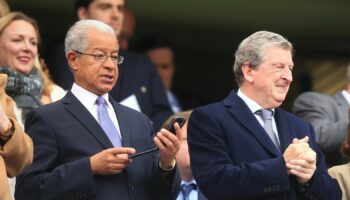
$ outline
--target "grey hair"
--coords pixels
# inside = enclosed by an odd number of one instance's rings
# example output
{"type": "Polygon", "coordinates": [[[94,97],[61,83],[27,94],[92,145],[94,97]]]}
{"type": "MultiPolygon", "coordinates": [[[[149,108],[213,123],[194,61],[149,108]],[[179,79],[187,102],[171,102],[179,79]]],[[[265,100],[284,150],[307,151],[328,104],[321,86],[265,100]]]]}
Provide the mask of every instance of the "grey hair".
{"type": "Polygon", "coordinates": [[[83,52],[88,46],[87,35],[86,33],[88,29],[96,29],[108,34],[110,34],[114,36],[116,36],[116,35],[112,27],[102,22],[96,20],[92,20],[88,19],[90,20],[82,20],[78,21],[74,24],[70,28],[67,33],[65,40],[65,49],[66,57],[70,50],[83,52]]]}
{"type": "Polygon", "coordinates": [[[242,67],[244,63],[248,63],[250,67],[254,69],[258,67],[264,60],[264,53],[267,48],[272,47],[278,47],[284,49],[289,50],[293,53],[293,45],[286,39],[282,36],[278,34],[272,32],[266,31],[258,31],[249,36],[242,41],[238,47],[235,53],[235,60],[233,66],[233,71],[235,76],[236,82],[240,87],[243,81],[243,76],[242,67]]]}

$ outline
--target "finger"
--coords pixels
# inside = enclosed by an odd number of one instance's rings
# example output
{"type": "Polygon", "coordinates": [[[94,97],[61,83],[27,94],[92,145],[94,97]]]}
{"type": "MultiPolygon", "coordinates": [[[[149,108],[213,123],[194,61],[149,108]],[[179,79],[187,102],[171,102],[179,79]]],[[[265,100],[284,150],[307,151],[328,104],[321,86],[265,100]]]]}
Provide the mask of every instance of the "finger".
{"type": "Polygon", "coordinates": [[[306,136],[305,137],[299,140],[299,142],[303,142],[308,143],[309,139],[309,138],[310,137],[306,136]]]}
{"type": "MultiPolygon", "coordinates": [[[[160,132],[162,135],[163,136],[169,139],[170,140],[175,140],[176,138],[175,134],[178,132],[174,133],[173,133],[167,130],[162,128],[160,131],[160,132]]],[[[158,131],[157,135],[158,137],[158,133],[159,133],[158,131]]],[[[175,130],[176,132],[176,129],[175,130]]]]}
{"type": "Polygon", "coordinates": [[[133,154],[137,151],[133,148],[127,147],[118,147],[116,148],[112,148],[108,149],[110,153],[115,154],[113,155],[122,154],[133,154]]]}
{"type": "Polygon", "coordinates": [[[178,123],[176,122],[174,126],[175,127],[176,135],[177,139],[180,141],[182,141],[182,129],[178,123]]]}
{"type": "Polygon", "coordinates": [[[294,138],[293,141],[293,143],[298,143],[300,141],[296,138],[294,138]]]}
{"type": "MultiPolygon", "coordinates": [[[[161,147],[160,146],[156,145],[160,148],[160,150],[162,146],[164,148],[173,148],[173,146],[174,146],[172,141],[168,138],[166,134],[162,132],[158,132],[157,136],[154,138],[161,143],[161,147]]],[[[176,138],[175,135],[174,137],[176,138]]],[[[155,141],[156,143],[156,140],[155,141]]]]}

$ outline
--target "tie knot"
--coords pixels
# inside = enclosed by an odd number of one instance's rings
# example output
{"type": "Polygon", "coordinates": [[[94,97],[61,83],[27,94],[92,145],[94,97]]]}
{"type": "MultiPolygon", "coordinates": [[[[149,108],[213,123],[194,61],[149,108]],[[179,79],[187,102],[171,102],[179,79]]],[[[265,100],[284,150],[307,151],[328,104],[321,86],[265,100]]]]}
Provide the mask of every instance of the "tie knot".
{"type": "Polygon", "coordinates": [[[256,115],[257,113],[264,121],[269,120],[271,120],[273,115],[273,111],[268,109],[263,109],[256,111],[256,115]]]}
{"type": "Polygon", "coordinates": [[[197,186],[195,185],[197,184],[192,183],[190,184],[183,184],[181,185],[181,189],[187,196],[194,188],[195,190],[197,186]]]}
{"type": "Polygon", "coordinates": [[[101,96],[99,96],[96,100],[96,104],[99,105],[104,105],[106,103],[105,99],[101,96]]]}

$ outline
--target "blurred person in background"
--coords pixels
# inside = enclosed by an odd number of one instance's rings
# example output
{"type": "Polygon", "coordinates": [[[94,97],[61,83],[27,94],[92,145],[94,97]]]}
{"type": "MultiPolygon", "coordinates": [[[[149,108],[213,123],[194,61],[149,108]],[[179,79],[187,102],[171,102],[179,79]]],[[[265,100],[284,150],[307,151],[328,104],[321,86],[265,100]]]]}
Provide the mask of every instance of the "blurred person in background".
{"type": "MultiPolygon", "coordinates": [[[[121,49],[118,54],[124,57],[124,62],[118,66],[119,70],[119,76],[117,84],[110,93],[113,98],[122,104],[132,108],[145,114],[152,120],[155,129],[158,130],[169,116],[173,113],[168,102],[163,84],[153,64],[146,56],[121,49]]],[[[104,22],[112,27],[115,30],[117,38],[121,33],[124,18],[125,0],[74,0],[74,9],[78,20],[87,19],[92,19],[104,22]]],[[[69,89],[72,85],[73,81],[73,77],[66,60],[65,60],[63,44],[58,44],[51,49],[48,53],[45,60],[55,81],[65,89],[69,89]]]]}
{"type": "Polygon", "coordinates": [[[161,34],[154,33],[142,36],[135,46],[136,51],[141,52],[147,55],[155,65],[165,87],[168,100],[173,112],[178,112],[184,109],[186,110],[194,108],[198,106],[198,101],[196,101],[194,97],[186,92],[186,88],[181,88],[181,91],[173,92],[173,82],[176,70],[175,59],[175,55],[174,48],[172,42],[168,38],[161,34]]]}
{"type": "Polygon", "coordinates": [[[0,17],[1,17],[9,13],[10,11],[9,7],[6,1],[4,0],[0,0],[0,17]]]}
{"type": "Polygon", "coordinates": [[[198,185],[197,185],[195,180],[194,180],[190,165],[190,160],[187,139],[187,132],[188,120],[192,111],[185,111],[181,112],[178,112],[173,115],[164,123],[163,128],[168,127],[168,125],[175,116],[179,116],[183,117],[186,121],[182,128],[181,127],[182,137],[181,146],[177,154],[176,155],[177,164],[180,175],[182,181],[181,182],[180,191],[178,195],[177,200],[206,200],[205,196],[203,194],[199,189],[198,185]]]}
{"type": "Polygon", "coordinates": [[[0,73],[8,74],[8,82],[6,88],[6,92],[15,101],[18,108],[16,112],[20,115],[19,119],[23,122],[27,113],[33,109],[45,104],[55,101],[63,97],[65,93],[63,89],[52,83],[45,73],[42,70],[38,58],[38,46],[40,38],[37,24],[35,20],[20,12],[13,12],[3,16],[0,20],[0,73]]]}
{"type": "Polygon", "coordinates": [[[130,9],[125,6],[124,11],[124,17],[122,29],[118,39],[120,46],[121,49],[128,50],[130,46],[130,40],[133,38],[135,30],[136,24],[136,19],[134,14],[130,9]]]}
{"type": "MultiPolygon", "coordinates": [[[[341,188],[343,194],[342,199],[343,200],[349,200],[350,198],[350,161],[343,165],[341,165],[335,166],[329,169],[328,171],[330,175],[331,176],[337,180],[341,188]]],[[[347,131],[347,137],[345,141],[343,143],[340,149],[340,154],[348,159],[350,159],[350,124],[348,124],[347,131]]],[[[350,108],[348,111],[348,116],[350,119],[350,108]]]]}
{"type": "Polygon", "coordinates": [[[339,150],[343,142],[346,138],[347,132],[347,128],[349,121],[347,114],[347,112],[350,107],[350,64],[349,64],[346,77],[347,85],[343,90],[339,91],[333,96],[316,92],[305,92],[298,96],[295,101],[293,107],[293,112],[299,117],[312,124],[315,129],[316,139],[317,142],[324,154],[328,166],[340,165],[346,163],[350,159],[344,157],[340,154],[339,150]]]}
{"type": "MultiPolygon", "coordinates": [[[[39,64],[38,55],[39,32],[37,24],[34,19],[31,18],[20,12],[12,12],[0,18],[0,74],[8,74],[7,82],[5,90],[8,95],[12,98],[15,103],[13,108],[16,114],[19,123],[23,126],[24,121],[27,113],[33,109],[39,107],[43,104],[46,104],[59,99],[64,96],[65,91],[51,82],[45,73],[43,73],[39,64]]],[[[12,197],[14,193],[15,178],[11,178],[9,181],[12,197]]]]}
{"type": "Polygon", "coordinates": [[[22,125],[19,124],[17,120],[13,109],[15,104],[11,98],[7,96],[5,90],[7,82],[7,75],[3,74],[0,74],[0,200],[11,200],[13,196],[13,191],[10,191],[10,186],[8,181],[8,177],[14,177],[22,170],[27,166],[31,164],[33,157],[33,147],[32,140],[24,132],[22,125]]]}

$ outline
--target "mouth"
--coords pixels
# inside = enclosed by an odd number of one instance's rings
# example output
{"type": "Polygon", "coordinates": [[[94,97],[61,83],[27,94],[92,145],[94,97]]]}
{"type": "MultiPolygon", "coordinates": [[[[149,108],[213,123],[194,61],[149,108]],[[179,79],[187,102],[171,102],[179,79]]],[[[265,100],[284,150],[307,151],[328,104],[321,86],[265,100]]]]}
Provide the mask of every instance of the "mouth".
{"type": "Polygon", "coordinates": [[[109,82],[113,82],[114,80],[114,76],[112,75],[105,74],[100,76],[104,81],[109,82]]]}
{"type": "Polygon", "coordinates": [[[16,58],[22,63],[27,63],[32,59],[30,57],[26,56],[20,56],[16,58]]]}

